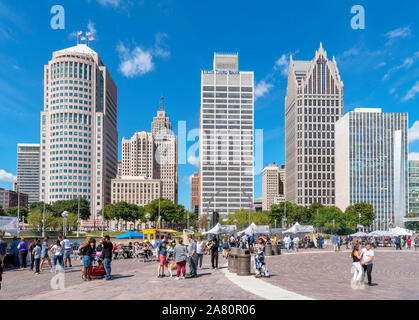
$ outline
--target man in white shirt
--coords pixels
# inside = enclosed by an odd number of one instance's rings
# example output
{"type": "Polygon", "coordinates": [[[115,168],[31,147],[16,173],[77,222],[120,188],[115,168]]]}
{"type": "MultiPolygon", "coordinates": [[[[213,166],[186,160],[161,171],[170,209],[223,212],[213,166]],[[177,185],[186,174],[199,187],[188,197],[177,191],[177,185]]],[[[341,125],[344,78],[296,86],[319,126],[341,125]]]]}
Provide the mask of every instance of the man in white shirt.
{"type": "Polygon", "coordinates": [[[364,277],[366,272],[367,273],[368,281],[368,285],[371,286],[371,276],[373,264],[374,255],[374,251],[372,250],[371,245],[370,243],[366,243],[366,248],[363,248],[361,252],[362,254],[361,264],[364,270],[364,277]]]}
{"type": "Polygon", "coordinates": [[[291,241],[291,239],[288,234],[284,237],[284,241],[285,247],[287,251],[288,253],[289,251],[291,241]]]}
{"type": "Polygon", "coordinates": [[[67,236],[61,236],[59,238],[61,246],[64,247],[63,260],[64,258],[64,267],[72,267],[71,258],[71,249],[72,249],[70,241],[65,237],[67,236]]]}

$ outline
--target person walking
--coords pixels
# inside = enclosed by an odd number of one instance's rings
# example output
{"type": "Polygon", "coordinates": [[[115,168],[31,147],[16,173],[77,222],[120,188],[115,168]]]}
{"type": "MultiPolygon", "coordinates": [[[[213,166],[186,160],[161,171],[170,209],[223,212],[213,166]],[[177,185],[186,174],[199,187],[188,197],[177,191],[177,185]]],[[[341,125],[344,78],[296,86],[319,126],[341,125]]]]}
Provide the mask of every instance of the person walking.
{"type": "Polygon", "coordinates": [[[218,250],[219,248],[217,236],[214,235],[211,242],[211,261],[212,269],[218,269],[218,255],[219,257],[218,250]]]}
{"type": "Polygon", "coordinates": [[[19,251],[19,260],[20,268],[22,269],[27,267],[27,259],[28,247],[24,237],[21,237],[20,241],[17,247],[17,248],[19,251]]]}
{"type": "Polygon", "coordinates": [[[41,251],[41,258],[40,269],[42,272],[42,268],[45,261],[48,261],[48,263],[52,271],[52,266],[50,258],[48,252],[50,250],[50,246],[48,244],[49,237],[47,235],[43,240],[41,251]]]}
{"type": "Polygon", "coordinates": [[[85,242],[79,249],[80,252],[82,256],[83,266],[82,272],[83,276],[82,277],[84,281],[90,281],[92,280],[91,276],[92,266],[93,268],[92,259],[95,248],[95,242],[91,237],[87,237],[85,242]]]}
{"type": "Polygon", "coordinates": [[[2,238],[4,237],[0,235],[0,263],[2,264],[6,255],[7,247],[8,246],[6,241],[2,238]]]}
{"type": "Polygon", "coordinates": [[[164,268],[167,262],[167,255],[168,245],[167,236],[164,235],[156,248],[156,254],[159,258],[158,275],[157,277],[160,278],[165,277],[164,268]]]}
{"type": "MultiPolygon", "coordinates": [[[[35,274],[40,274],[40,267],[41,257],[42,247],[40,241],[38,240],[35,244],[33,249],[32,250],[32,255],[34,263],[35,269],[35,274]]],[[[33,270],[33,269],[34,268],[30,269],[33,270]]]]}
{"type": "Polygon", "coordinates": [[[298,252],[300,239],[299,238],[297,234],[293,240],[294,250],[294,251],[298,252]]]}
{"type": "Polygon", "coordinates": [[[371,247],[371,243],[367,243],[365,248],[363,248],[361,252],[362,254],[361,264],[363,268],[364,272],[364,276],[366,272],[367,273],[368,281],[368,285],[371,286],[372,284],[372,270],[373,266],[374,252],[371,247]]]}
{"type": "MultiPolygon", "coordinates": [[[[173,254],[175,261],[177,265],[177,272],[176,276],[174,280],[185,279],[186,273],[187,250],[186,246],[183,243],[183,239],[179,236],[177,243],[174,248],[173,254]],[[180,277],[182,271],[183,276],[181,279],[180,277]]],[[[202,239],[201,237],[201,241],[202,243],[202,239]]]]}
{"type": "Polygon", "coordinates": [[[188,239],[189,243],[187,249],[188,258],[189,270],[189,274],[191,278],[197,277],[197,250],[197,246],[192,234],[188,234],[188,239]]]}
{"type": "Polygon", "coordinates": [[[269,277],[269,273],[267,268],[266,265],[264,257],[264,241],[262,237],[260,237],[259,239],[258,237],[258,242],[255,247],[256,254],[254,260],[256,273],[255,277],[257,278],[264,277],[269,277]]]}
{"type": "Polygon", "coordinates": [[[12,254],[14,259],[14,263],[15,267],[19,268],[20,264],[19,263],[19,248],[18,250],[19,240],[18,241],[17,237],[13,237],[13,240],[10,247],[10,254],[12,254]]]}
{"type": "Polygon", "coordinates": [[[112,279],[111,272],[111,267],[112,255],[113,245],[110,239],[109,235],[105,235],[103,239],[102,240],[102,247],[103,245],[102,254],[104,266],[106,272],[106,276],[105,278],[106,280],[110,280],[112,279]]]}
{"type": "Polygon", "coordinates": [[[396,237],[395,241],[396,249],[397,251],[397,249],[402,250],[400,237],[396,237]]]}
{"type": "Polygon", "coordinates": [[[63,258],[64,248],[61,244],[61,240],[57,240],[55,245],[51,248],[52,253],[54,254],[53,259],[53,271],[51,271],[56,273],[57,269],[57,262],[59,263],[60,269],[59,268],[60,271],[64,269],[64,265],[63,258]]]}
{"type": "Polygon", "coordinates": [[[70,241],[69,241],[65,235],[61,237],[61,245],[63,246],[64,250],[63,256],[64,262],[64,267],[72,267],[71,258],[71,251],[72,249],[70,241]]]}
{"type": "Polygon", "coordinates": [[[409,237],[406,239],[406,243],[407,249],[411,249],[411,244],[412,242],[411,237],[409,237]]]}
{"type": "Polygon", "coordinates": [[[360,286],[361,284],[361,280],[363,276],[363,269],[360,262],[362,258],[363,254],[360,252],[358,243],[353,248],[350,256],[352,259],[354,269],[354,273],[351,284],[353,287],[356,286],[360,286]]]}
{"type": "Polygon", "coordinates": [[[228,257],[228,255],[229,249],[230,251],[228,238],[226,235],[223,239],[222,244],[222,254],[224,259],[227,259],[228,257]]]}
{"type": "Polygon", "coordinates": [[[285,248],[288,254],[290,248],[290,244],[291,240],[288,234],[286,234],[286,236],[284,238],[284,242],[285,248]]]}
{"type": "Polygon", "coordinates": [[[339,239],[338,235],[336,233],[333,237],[332,242],[335,253],[336,252],[338,251],[339,239]]]}
{"type": "Polygon", "coordinates": [[[32,242],[30,244],[28,248],[28,252],[30,256],[30,270],[33,271],[34,265],[34,259],[33,250],[36,246],[36,245],[39,240],[38,238],[34,238],[32,242]]]}
{"type": "MultiPolygon", "coordinates": [[[[197,263],[197,267],[201,270],[202,270],[202,266],[203,258],[205,251],[205,243],[202,238],[201,236],[198,237],[197,246],[197,258],[198,256],[197,263]]],[[[183,238],[182,240],[182,246],[183,244],[183,238]]],[[[185,261],[185,266],[186,264],[186,259],[185,261]]],[[[185,248],[186,250],[186,247],[185,248]]]]}

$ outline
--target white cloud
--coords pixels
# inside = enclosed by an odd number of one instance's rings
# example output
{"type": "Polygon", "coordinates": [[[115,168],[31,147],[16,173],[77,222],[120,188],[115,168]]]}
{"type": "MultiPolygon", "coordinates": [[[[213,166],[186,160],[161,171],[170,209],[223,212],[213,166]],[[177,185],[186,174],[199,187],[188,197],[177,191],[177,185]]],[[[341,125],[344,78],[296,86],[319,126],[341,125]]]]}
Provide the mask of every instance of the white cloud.
{"type": "Polygon", "coordinates": [[[92,35],[96,35],[96,32],[95,23],[89,20],[88,23],[87,27],[88,31],[92,33],[92,35]]]}
{"type": "Polygon", "coordinates": [[[162,47],[162,40],[168,37],[166,33],[157,33],[155,37],[155,43],[153,52],[155,56],[161,57],[164,58],[170,57],[171,52],[170,51],[163,48],[162,47]]]}
{"type": "Polygon", "coordinates": [[[138,46],[131,50],[122,43],[117,45],[117,50],[120,56],[121,60],[119,67],[119,71],[126,77],[132,77],[146,74],[154,69],[154,64],[152,60],[152,55],[150,51],[144,50],[138,46]]]}
{"type": "Polygon", "coordinates": [[[101,5],[105,6],[109,6],[116,7],[114,8],[120,7],[123,2],[123,0],[97,0],[97,2],[101,5]]]}
{"type": "Polygon", "coordinates": [[[0,181],[9,182],[14,182],[12,181],[16,179],[16,175],[15,177],[12,173],[9,173],[2,169],[0,169],[0,181]]]}
{"type": "Polygon", "coordinates": [[[389,45],[393,43],[395,39],[400,38],[406,38],[411,35],[411,31],[410,26],[405,26],[407,27],[402,27],[389,31],[385,34],[385,36],[387,39],[388,40],[386,44],[389,45]]]}
{"type": "Polygon", "coordinates": [[[274,68],[274,70],[278,70],[279,69],[281,74],[287,77],[289,69],[289,63],[290,55],[289,53],[287,54],[282,54],[280,58],[276,60],[274,68]]]}
{"type": "Polygon", "coordinates": [[[419,81],[416,81],[416,82],[408,91],[405,96],[400,100],[405,101],[412,99],[419,91],[419,81]]]}
{"type": "Polygon", "coordinates": [[[273,85],[273,84],[268,83],[267,84],[265,80],[261,80],[255,87],[255,100],[256,100],[261,97],[262,97],[272,89],[273,85]]]}
{"type": "Polygon", "coordinates": [[[419,140],[419,121],[415,121],[415,122],[409,130],[408,135],[409,139],[409,143],[411,143],[415,141],[419,140]]]}
{"type": "Polygon", "coordinates": [[[408,57],[404,59],[403,63],[400,64],[389,69],[385,75],[383,76],[382,80],[386,80],[389,79],[390,75],[401,69],[409,69],[419,57],[419,51],[418,51],[414,53],[412,57],[408,57]]]}
{"type": "Polygon", "coordinates": [[[408,154],[408,160],[419,160],[419,152],[412,152],[408,154]]]}
{"type": "Polygon", "coordinates": [[[197,167],[199,166],[199,158],[193,155],[189,155],[187,159],[188,163],[197,167]]]}
{"type": "Polygon", "coordinates": [[[387,63],[383,61],[384,62],[379,63],[376,67],[376,69],[383,67],[387,64],[387,63]]]}

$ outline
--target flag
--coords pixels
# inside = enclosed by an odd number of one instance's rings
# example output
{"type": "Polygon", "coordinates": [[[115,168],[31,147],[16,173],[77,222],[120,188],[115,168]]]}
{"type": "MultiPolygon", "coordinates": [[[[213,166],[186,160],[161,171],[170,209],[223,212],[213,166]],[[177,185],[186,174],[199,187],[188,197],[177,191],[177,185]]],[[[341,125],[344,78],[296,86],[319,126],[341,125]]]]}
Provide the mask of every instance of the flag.
{"type": "Polygon", "coordinates": [[[89,41],[92,41],[96,39],[93,37],[89,37],[89,41]]]}
{"type": "Polygon", "coordinates": [[[83,32],[82,31],[78,31],[77,34],[78,36],[82,35],[83,32]]]}
{"type": "Polygon", "coordinates": [[[81,37],[80,40],[86,40],[86,37],[81,37]]]}
{"type": "Polygon", "coordinates": [[[90,32],[86,32],[86,36],[91,36],[93,34],[90,32]]]}

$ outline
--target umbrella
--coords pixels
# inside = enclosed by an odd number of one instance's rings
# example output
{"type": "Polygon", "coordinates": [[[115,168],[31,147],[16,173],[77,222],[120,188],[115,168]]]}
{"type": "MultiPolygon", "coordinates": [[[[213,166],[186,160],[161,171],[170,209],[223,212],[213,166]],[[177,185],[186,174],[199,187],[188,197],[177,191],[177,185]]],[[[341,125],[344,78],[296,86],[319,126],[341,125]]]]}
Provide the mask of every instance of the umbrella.
{"type": "Polygon", "coordinates": [[[129,231],[116,237],[116,239],[130,239],[139,238],[143,238],[143,235],[133,231],[129,231]]]}

